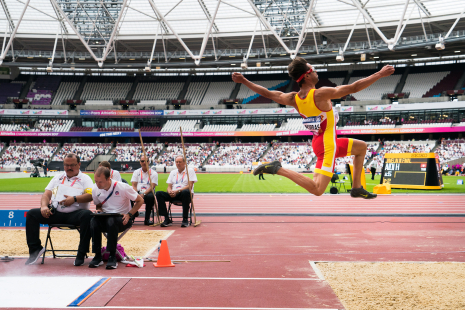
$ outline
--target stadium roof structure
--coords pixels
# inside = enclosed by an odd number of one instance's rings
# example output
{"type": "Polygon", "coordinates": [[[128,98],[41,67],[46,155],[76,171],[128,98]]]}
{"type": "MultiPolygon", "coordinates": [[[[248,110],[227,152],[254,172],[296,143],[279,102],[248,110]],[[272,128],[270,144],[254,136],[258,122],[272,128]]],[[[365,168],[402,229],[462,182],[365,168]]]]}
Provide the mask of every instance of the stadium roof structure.
{"type": "Polygon", "coordinates": [[[338,61],[359,62],[363,54],[366,60],[380,60],[437,57],[458,57],[465,52],[465,2],[461,0],[162,0],[0,0],[0,32],[3,36],[0,60],[4,66],[28,67],[99,68],[150,68],[229,67],[233,65],[285,65],[296,55],[306,58],[313,63],[329,63],[338,61]]]}

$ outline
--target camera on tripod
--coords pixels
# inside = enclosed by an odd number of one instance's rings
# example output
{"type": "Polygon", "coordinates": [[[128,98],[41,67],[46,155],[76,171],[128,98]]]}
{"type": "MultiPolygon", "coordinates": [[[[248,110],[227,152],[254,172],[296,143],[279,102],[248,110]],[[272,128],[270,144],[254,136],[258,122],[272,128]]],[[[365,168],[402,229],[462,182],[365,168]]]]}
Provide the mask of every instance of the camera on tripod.
{"type": "Polygon", "coordinates": [[[43,165],[44,159],[37,159],[33,160],[30,160],[30,163],[33,164],[34,167],[42,167],[43,165]]]}

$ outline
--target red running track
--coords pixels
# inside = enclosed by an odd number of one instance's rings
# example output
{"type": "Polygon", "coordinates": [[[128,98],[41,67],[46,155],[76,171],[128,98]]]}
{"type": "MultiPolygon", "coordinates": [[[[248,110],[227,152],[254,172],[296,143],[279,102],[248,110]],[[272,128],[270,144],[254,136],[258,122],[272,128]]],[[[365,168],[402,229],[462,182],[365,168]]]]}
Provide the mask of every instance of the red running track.
{"type": "MultiPolygon", "coordinates": [[[[251,194],[247,195],[235,194],[195,194],[194,199],[195,210],[197,214],[221,215],[232,214],[300,214],[317,213],[340,214],[355,214],[364,213],[371,214],[375,213],[404,214],[438,213],[445,214],[465,214],[465,195],[392,195],[380,196],[373,200],[355,199],[347,195],[325,195],[318,197],[308,194],[251,194]]],[[[40,200],[41,194],[0,194],[0,209],[28,209],[40,206],[40,200]]]]}

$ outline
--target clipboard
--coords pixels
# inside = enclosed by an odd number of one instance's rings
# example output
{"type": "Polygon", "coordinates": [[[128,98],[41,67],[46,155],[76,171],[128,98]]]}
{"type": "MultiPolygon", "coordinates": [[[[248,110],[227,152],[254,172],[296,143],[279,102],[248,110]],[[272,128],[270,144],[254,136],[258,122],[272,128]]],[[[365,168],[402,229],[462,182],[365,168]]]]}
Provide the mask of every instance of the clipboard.
{"type": "Polygon", "coordinates": [[[64,200],[65,199],[64,195],[71,196],[78,196],[83,194],[84,190],[85,189],[79,188],[77,188],[61,184],[60,184],[53,190],[54,196],[54,202],[55,206],[58,206],[60,201],[64,200]]]}

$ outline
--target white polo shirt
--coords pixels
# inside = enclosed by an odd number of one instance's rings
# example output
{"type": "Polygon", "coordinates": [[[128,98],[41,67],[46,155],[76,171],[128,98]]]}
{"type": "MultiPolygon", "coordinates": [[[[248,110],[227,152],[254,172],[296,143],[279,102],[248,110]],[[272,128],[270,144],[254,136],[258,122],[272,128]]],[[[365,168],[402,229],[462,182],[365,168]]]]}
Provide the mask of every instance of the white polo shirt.
{"type": "MultiPolygon", "coordinates": [[[[137,191],[149,189],[150,185],[148,173],[148,169],[147,172],[143,172],[142,168],[138,168],[140,169],[135,170],[131,179],[131,183],[133,182],[137,182],[137,191]]],[[[157,172],[152,169],[150,172],[152,182],[156,187],[158,184],[158,176],[157,172]]]]}
{"type": "Polygon", "coordinates": [[[111,179],[111,187],[107,190],[99,189],[95,183],[92,190],[92,197],[95,205],[96,205],[105,201],[102,207],[103,212],[108,213],[117,213],[124,214],[128,213],[131,209],[131,201],[135,201],[138,196],[137,192],[129,185],[122,182],[118,182],[115,180],[111,179]]]}
{"type": "Polygon", "coordinates": [[[69,213],[81,209],[89,209],[90,203],[80,203],[76,202],[71,205],[67,207],[57,204],[65,197],[62,197],[62,193],[69,196],[76,196],[81,195],[85,192],[90,194],[93,187],[93,182],[91,178],[87,175],[79,171],[78,175],[72,178],[68,178],[65,172],[61,174],[56,175],[49,183],[45,189],[52,191],[52,196],[51,200],[53,206],[57,207],[57,211],[65,213],[69,213]]]}
{"type": "MultiPolygon", "coordinates": [[[[166,183],[171,184],[172,184],[172,189],[175,190],[184,187],[188,185],[188,177],[186,173],[186,167],[181,174],[178,170],[179,169],[175,169],[171,171],[166,183]]],[[[189,168],[188,170],[189,176],[189,181],[196,183],[198,181],[195,172],[193,168],[189,168]]],[[[193,194],[194,190],[192,187],[192,192],[193,194]]]]}
{"type": "Polygon", "coordinates": [[[111,169],[110,172],[110,178],[116,181],[121,182],[122,182],[122,178],[119,172],[119,171],[111,169]]]}

